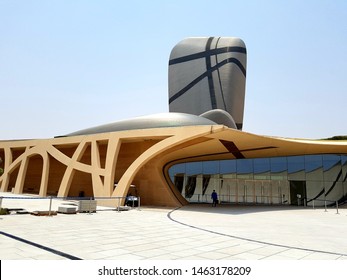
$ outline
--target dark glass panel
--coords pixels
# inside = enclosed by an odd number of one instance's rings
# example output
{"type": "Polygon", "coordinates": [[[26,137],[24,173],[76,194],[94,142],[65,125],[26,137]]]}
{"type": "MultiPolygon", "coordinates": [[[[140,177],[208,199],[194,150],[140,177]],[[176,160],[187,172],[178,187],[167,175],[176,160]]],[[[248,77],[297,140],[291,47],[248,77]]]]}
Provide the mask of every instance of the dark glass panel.
{"type": "Polygon", "coordinates": [[[186,164],[184,163],[179,163],[181,164],[172,165],[174,166],[170,167],[169,172],[170,177],[172,177],[177,174],[180,174],[185,173],[185,168],[186,164]]]}
{"type": "MultiPolygon", "coordinates": [[[[341,156],[342,172],[342,180],[345,184],[347,186],[347,155],[343,155],[341,156]]],[[[347,192],[347,188],[346,189],[346,194],[347,192]]]]}
{"type": "Polygon", "coordinates": [[[224,160],[220,161],[220,174],[227,174],[236,173],[236,160],[224,160]]]}
{"type": "Polygon", "coordinates": [[[273,157],[275,158],[270,158],[271,172],[274,173],[278,173],[287,171],[287,161],[286,157],[273,157]]]}
{"type": "Polygon", "coordinates": [[[289,174],[298,172],[306,170],[305,169],[305,160],[304,156],[293,156],[287,158],[288,164],[288,172],[289,174]]]}
{"type": "Polygon", "coordinates": [[[337,155],[324,155],[323,158],[323,167],[324,173],[323,177],[325,181],[332,182],[342,181],[343,180],[343,176],[341,162],[341,156],[337,155]]]}
{"type": "Polygon", "coordinates": [[[305,171],[307,172],[311,172],[316,170],[320,168],[322,168],[323,164],[322,163],[322,155],[306,155],[305,158],[305,171]]]}
{"type": "Polygon", "coordinates": [[[253,160],[254,164],[254,172],[255,174],[262,173],[270,172],[271,169],[270,164],[270,159],[268,158],[258,158],[253,160]]]}
{"type": "Polygon", "coordinates": [[[306,180],[309,181],[323,181],[323,170],[322,155],[306,155],[305,158],[305,164],[306,180]]]}
{"type": "Polygon", "coordinates": [[[202,162],[188,162],[190,163],[186,163],[186,174],[189,175],[195,175],[202,174],[202,162]]]}
{"type": "Polygon", "coordinates": [[[237,161],[237,173],[240,174],[244,174],[253,173],[253,160],[251,159],[241,159],[237,161]]]}
{"type": "Polygon", "coordinates": [[[206,161],[204,162],[203,163],[203,174],[219,174],[219,161],[206,161]]]}
{"type": "Polygon", "coordinates": [[[187,179],[186,185],[185,188],[185,197],[187,198],[191,198],[194,194],[196,186],[196,176],[189,176],[187,179]]]}
{"type": "Polygon", "coordinates": [[[337,165],[341,165],[341,156],[337,155],[323,155],[323,170],[326,171],[332,168],[337,165]]]}

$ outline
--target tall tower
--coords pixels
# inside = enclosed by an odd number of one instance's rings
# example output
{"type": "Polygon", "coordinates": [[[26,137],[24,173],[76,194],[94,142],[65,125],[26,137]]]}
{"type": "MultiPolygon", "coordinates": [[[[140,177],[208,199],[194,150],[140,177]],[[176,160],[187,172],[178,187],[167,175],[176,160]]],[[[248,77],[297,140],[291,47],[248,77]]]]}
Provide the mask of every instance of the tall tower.
{"type": "Polygon", "coordinates": [[[195,38],[187,38],[178,43],[171,51],[169,63],[169,111],[186,113],[203,116],[221,124],[241,130],[243,123],[246,71],[246,48],[244,43],[240,38],[226,37],[199,37],[195,38]]]}

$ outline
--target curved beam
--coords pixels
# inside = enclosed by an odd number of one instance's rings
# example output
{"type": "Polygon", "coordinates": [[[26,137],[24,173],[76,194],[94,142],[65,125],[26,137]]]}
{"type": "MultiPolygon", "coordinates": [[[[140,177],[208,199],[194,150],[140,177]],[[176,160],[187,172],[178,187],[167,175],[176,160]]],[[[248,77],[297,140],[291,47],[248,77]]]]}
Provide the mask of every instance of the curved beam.
{"type": "Polygon", "coordinates": [[[183,133],[179,133],[163,140],[154,145],[148,149],[137,158],[128,168],[119,181],[117,187],[113,192],[112,196],[117,197],[125,197],[133,180],[139,169],[145,165],[149,161],[156,156],[184,142],[200,137],[213,133],[219,130],[223,130],[223,127],[219,126],[214,130],[212,126],[205,126],[201,127],[194,127],[194,129],[189,130],[185,129],[183,133]]]}

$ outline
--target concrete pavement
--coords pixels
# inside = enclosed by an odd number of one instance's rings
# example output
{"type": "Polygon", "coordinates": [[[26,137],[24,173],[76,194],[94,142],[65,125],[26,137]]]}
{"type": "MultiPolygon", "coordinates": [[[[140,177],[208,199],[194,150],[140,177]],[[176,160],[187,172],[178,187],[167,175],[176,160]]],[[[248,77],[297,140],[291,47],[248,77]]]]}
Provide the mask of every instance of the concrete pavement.
{"type": "MultiPolygon", "coordinates": [[[[208,205],[189,205],[178,209],[151,207],[141,207],[140,211],[135,208],[131,210],[118,212],[116,208],[98,206],[97,213],[60,214],[53,216],[35,216],[28,214],[14,214],[0,216],[0,260],[49,260],[72,259],[97,260],[241,260],[347,260],[347,209],[339,209],[339,214],[333,209],[319,209],[271,206],[261,206],[219,205],[215,208],[208,205]]],[[[18,199],[29,197],[0,192],[3,208],[22,208],[29,211],[48,210],[49,199],[18,199]]],[[[59,206],[68,201],[52,200],[52,210],[57,210],[59,206]]]]}

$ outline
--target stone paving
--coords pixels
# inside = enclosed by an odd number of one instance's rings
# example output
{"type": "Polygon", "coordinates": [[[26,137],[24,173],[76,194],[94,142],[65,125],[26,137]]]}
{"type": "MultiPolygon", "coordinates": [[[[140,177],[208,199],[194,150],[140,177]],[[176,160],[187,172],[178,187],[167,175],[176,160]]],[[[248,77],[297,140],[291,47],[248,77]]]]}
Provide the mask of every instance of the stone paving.
{"type": "MultiPolygon", "coordinates": [[[[28,214],[14,214],[0,216],[0,260],[55,260],[72,259],[95,260],[347,260],[347,209],[339,209],[339,213],[334,209],[316,209],[295,207],[222,205],[215,207],[207,205],[190,205],[176,209],[172,208],[144,207],[118,212],[116,208],[98,206],[97,213],[59,214],[52,216],[36,216],[28,214]]],[[[10,199],[5,197],[29,197],[3,193],[2,208],[23,208],[30,211],[49,209],[49,199],[10,199]]],[[[59,205],[67,201],[52,200],[52,210],[57,210],[59,205]]]]}

